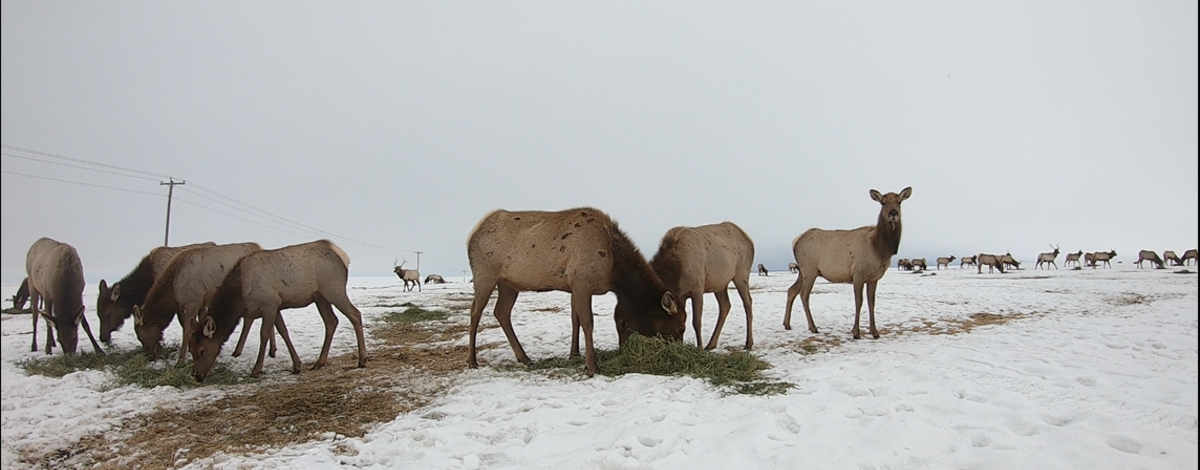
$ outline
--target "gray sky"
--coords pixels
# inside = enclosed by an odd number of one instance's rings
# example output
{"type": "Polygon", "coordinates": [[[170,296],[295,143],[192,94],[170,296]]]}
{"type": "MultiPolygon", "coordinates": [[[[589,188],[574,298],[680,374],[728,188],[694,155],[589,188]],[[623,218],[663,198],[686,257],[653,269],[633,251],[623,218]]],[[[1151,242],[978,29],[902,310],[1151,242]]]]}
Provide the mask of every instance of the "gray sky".
{"type": "Polygon", "coordinates": [[[89,281],[119,279],[163,239],[167,176],[189,182],[175,189],[170,243],[255,241],[269,248],[331,237],[351,255],[353,275],[390,274],[394,258],[421,259],[421,271],[459,279],[468,267],[464,240],[478,219],[494,208],[555,210],[590,204],[612,215],[649,258],[668,227],[734,221],[755,239],[758,261],[780,269],[791,259],[790,240],[809,227],[851,228],[874,223],[879,207],[867,193],[914,187],[906,203],[900,258],[1010,251],[1027,262],[1056,242],[1065,251],[1114,249],[1129,263],[1140,249],[1180,251],[1197,246],[1197,2],[760,2],[752,5],[696,2],[228,2],[6,2],[2,3],[2,280],[20,281],[28,246],[45,235],[78,247],[89,281]],[[44,161],[97,169],[59,156],[108,165],[103,173],[44,161]]]}

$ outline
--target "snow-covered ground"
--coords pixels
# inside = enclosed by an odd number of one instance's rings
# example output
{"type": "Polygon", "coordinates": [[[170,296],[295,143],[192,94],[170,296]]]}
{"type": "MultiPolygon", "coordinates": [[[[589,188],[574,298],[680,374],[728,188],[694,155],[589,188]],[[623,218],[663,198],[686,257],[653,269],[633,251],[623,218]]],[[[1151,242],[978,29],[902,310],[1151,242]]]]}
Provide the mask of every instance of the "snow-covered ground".
{"type": "MultiPolygon", "coordinates": [[[[252,455],[222,455],[190,463],[187,468],[689,468],[1082,468],[1197,468],[1198,276],[1117,264],[1113,269],[1023,270],[1001,275],[954,268],[920,274],[891,271],[878,286],[878,317],[881,339],[850,340],[854,301],[849,286],[818,282],[812,301],[815,321],[830,349],[807,350],[799,343],[810,337],[798,299],[790,332],[781,327],[787,290],[794,274],[751,275],[756,354],[773,365],[769,377],[796,385],[784,394],[771,396],[729,395],[696,378],[635,375],[573,379],[491,367],[514,358],[500,328],[483,330],[480,344],[498,346],[480,351],[481,369],[464,369],[448,392],[431,405],[380,424],[362,438],[333,437],[252,455]],[[979,313],[1002,315],[1013,320],[944,335],[979,313]]],[[[182,404],[214,390],[126,387],[102,391],[109,378],[104,372],[77,372],[60,379],[26,375],[14,362],[43,354],[29,352],[29,316],[3,316],[2,391],[3,468],[26,468],[17,451],[34,445],[46,452],[68,448],[86,435],[117,430],[123,420],[163,404],[182,404]]],[[[566,355],[570,332],[566,293],[521,293],[514,311],[515,330],[532,359],[566,355]]],[[[470,291],[462,281],[405,293],[395,277],[352,277],[350,295],[360,307],[396,300],[437,306],[470,291]]],[[[301,358],[310,364],[320,351],[322,327],[314,308],[285,313],[301,358]]],[[[612,349],[617,341],[611,318],[613,296],[595,297],[598,348],[612,349]]],[[[741,347],[745,336],[744,312],[736,294],[720,346],[741,347]]],[[[354,351],[354,335],[344,320],[335,336],[333,355],[354,351]]],[[[267,361],[266,377],[286,375],[291,362],[284,353],[267,361]]],[[[229,344],[220,361],[248,375],[255,356],[228,357],[229,344]]],[[[137,345],[129,324],[113,338],[121,348],[137,345]]],[[[715,321],[716,301],[705,302],[705,340],[715,321]]],[[[89,286],[85,300],[95,329],[95,286],[89,286]]],[[[167,330],[168,341],[179,341],[177,325],[167,330]]],[[[367,318],[386,309],[362,307],[367,318]]],[[[483,323],[495,325],[488,308],[483,323]]],[[[4,285],[5,299],[17,286],[4,285]]]]}

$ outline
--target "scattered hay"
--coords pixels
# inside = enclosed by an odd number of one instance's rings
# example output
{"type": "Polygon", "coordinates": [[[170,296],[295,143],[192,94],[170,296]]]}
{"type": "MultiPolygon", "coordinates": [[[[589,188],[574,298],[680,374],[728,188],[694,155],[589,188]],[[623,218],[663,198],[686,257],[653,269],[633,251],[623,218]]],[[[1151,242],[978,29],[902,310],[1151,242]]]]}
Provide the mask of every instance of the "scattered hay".
{"type": "Polygon", "coordinates": [[[381,321],[391,323],[413,323],[431,321],[439,321],[444,320],[449,317],[449,312],[442,310],[432,310],[407,302],[398,306],[404,308],[404,310],[398,311],[389,311],[384,313],[381,317],[381,321]]]}
{"type": "Polygon", "coordinates": [[[561,306],[551,306],[549,307],[543,307],[530,309],[530,311],[537,312],[541,312],[558,313],[564,310],[561,306]]]}
{"type": "Polygon", "coordinates": [[[50,356],[33,358],[17,361],[16,365],[32,375],[41,375],[54,378],[60,378],[68,374],[84,370],[105,370],[113,373],[114,377],[106,389],[116,388],[128,385],[134,385],[146,388],[161,386],[169,386],[177,388],[190,388],[203,385],[209,386],[232,385],[257,381],[234,372],[220,364],[216,365],[204,384],[195,381],[191,365],[175,366],[173,362],[178,353],[178,346],[168,346],[163,349],[160,357],[168,358],[161,361],[150,361],[141,349],[121,350],[110,350],[103,356],[90,353],[71,355],[62,354],[50,356]],[[163,366],[159,362],[166,362],[172,364],[163,366]]]}
{"type": "Polygon", "coordinates": [[[1118,295],[1105,298],[1105,301],[1117,307],[1136,305],[1147,305],[1153,302],[1155,300],[1148,296],[1142,294],[1126,292],[1118,295]]]}
{"type": "Polygon", "coordinates": [[[967,333],[971,333],[974,328],[983,326],[1002,325],[1014,320],[1030,317],[1030,314],[1016,313],[1002,315],[990,313],[981,312],[972,314],[967,318],[943,318],[935,320],[924,320],[921,325],[905,329],[898,329],[893,333],[900,335],[911,333],[922,333],[932,335],[953,335],[967,333]]]}

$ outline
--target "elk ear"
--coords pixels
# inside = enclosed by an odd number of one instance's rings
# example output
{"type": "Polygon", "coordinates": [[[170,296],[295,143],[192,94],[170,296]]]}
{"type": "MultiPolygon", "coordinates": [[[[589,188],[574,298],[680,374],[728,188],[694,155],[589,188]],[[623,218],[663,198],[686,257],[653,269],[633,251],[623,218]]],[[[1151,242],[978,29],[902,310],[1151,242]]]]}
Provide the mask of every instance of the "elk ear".
{"type": "Polygon", "coordinates": [[[99,285],[100,294],[102,297],[109,288],[106,282],[106,280],[102,279],[99,285]]]}
{"type": "Polygon", "coordinates": [[[134,322],[135,326],[142,326],[144,322],[144,317],[143,312],[140,306],[134,304],[133,308],[133,312],[134,322]]]}
{"type": "Polygon", "coordinates": [[[204,336],[210,339],[212,338],[215,332],[216,327],[213,318],[210,316],[206,318],[205,323],[203,328],[203,332],[204,336]]]}
{"type": "Polygon", "coordinates": [[[117,282],[112,285],[112,289],[110,295],[111,300],[115,302],[117,301],[120,295],[121,291],[121,287],[120,282],[117,282]]]}
{"type": "Polygon", "coordinates": [[[679,313],[678,303],[675,297],[670,291],[665,292],[661,300],[661,306],[669,315],[673,316],[679,313]]]}
{"type": "Polygon", "coordinates": [[[869,192],[871,199],[875,201],[883,203],[882,202],[882,194],[878,191],[872,188],[869,192]]]}
{"type": "Polygon", "coordinates": [[[45,310],[42,310],[39,312],[42,317],[48,321],[53,322],[54,318],[49,312],[45,310]]]}
{"type": "Polygon", "coordinates": [[[902,190],[899,194],[901,202],[907,199],[911,196],[912,191],[912,187],[906,187],[906,188],[902,190]]]}
{"type": "Polygon", "coordinates": [[[83,310],[82,305],[78,315],[75,317],[74,324],[75,327],[78,327],[83,319],[83,310]]]}

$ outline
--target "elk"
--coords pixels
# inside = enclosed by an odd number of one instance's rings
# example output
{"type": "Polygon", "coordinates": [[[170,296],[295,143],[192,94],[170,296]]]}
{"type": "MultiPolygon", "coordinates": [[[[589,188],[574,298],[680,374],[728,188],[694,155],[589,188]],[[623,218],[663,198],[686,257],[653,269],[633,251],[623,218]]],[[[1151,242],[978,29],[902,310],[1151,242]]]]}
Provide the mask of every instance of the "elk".
{"type": "Polygon", "coordinates": [[[77,251],[73,246],[43,237],[35,242],[27,253],[26,268],[33,329],[31,352],[37,352],[37,329],[39,317],[46,317],[46,354],[51,354],[55,343],[54,330],[59,344],[65,354],[75,355],[78,343],[78,328],[81,322],[97,355],[105,355],[93,336],[84,313],[83,292],[85,285],[82,263],[77,251]],[[41,311],[39,306],[44,304],[45,310],[41,311]]]}
{"type": "Polygon", "coordinates": [[[1156,266],[1157,269],[1162,269],[1164,264],[1163,260],[1152,250],[1139,250],[1139,260],[1135,263],[1139,269],[1141,269],[1144,261],[1149,261],[1156,266]]]}
{"type": "Polygon", "coordinates": [[[1107,252],[1096,252],[1092,254],[1092,259],[1091,266],[1095,269],[1099,263],[1103,263],[1106,267],[1111,268],[1110,260],[1115,257],[1118,253],[1114,250],[1107,252]]]}
{"type": "Polygon", "coordinates": [[[758,274],[761,276],[768,276],[769,274],[767,269],[763,264],[759,263],[757,266],[758,274]]]}
{"type": "Polygon", "coordinates": [[[127,276],[109,286],[103,278],[99,285],[99,293],[97,303],[97,314],[100,320],[100,341],[111,345],[111,334],[122,327],[126,319],[132,315],[132,306],[144,303],[146,296],[160,273],[165,269],[175,255],[188,248],[203,246],[216,246],[211,242],[173,247],[163,246],[152,249],[127,276]]]}
{"type": "Polygon", "coordinates": [[[394,273],[404,282],[404,291],[411,291],[414,285],[420,293],[421,289],[420,276],[418,270],[404,269],[402,265],[406,263],[406,260],[398,265],[394,264],[394,273]]]}
{"type": "Polygon", "coordinates": [[[869,332],[874,339],[880,338],[875,323],[875,303],[877,283],[886,273],[891,263],[891,259],[898,251],[902,232],[901,215],[901,203],[912,195],[912,187],[906,187],[899,193],[882,194],[874,189],[869,190],[870,197],[882,205],[875,226],[866,226],[851,230],[826,230],[818,228],[811,228],[795,238],[792,245],[795,259],[800,269],[797,279],[788,289],[784,321],[784,328],[791,330],[790,321],[791,311],[796,296],[800,295],[807,319],[810,332],[816,334],[818,330],[812,318],[809,299],[818,275],[833,283],[852,283],[855,297],[855,321],[851,332],[854,339],[860,338],[860,319],[863,301],[863,289],[865,285],[869,316],[869,332]]]}
{"type": "Polygon", "coordinates": [[[473,275],[474,299],[472,303],[467,363],[472,368],[477,368],[476,339],[480,319],[493,291],[499,289],[494,312],[518,361],[527,365],[531,362],[520,344],[511,324],[511,312],[520,291],[561,291],[570,293],[572,328],[571,356],[579,356],[578,332],[582,327],[585,343],[585,362],[588,375],[596,374],[597,364],[593,344],[592,296],[612,292],[616,294],[617,303],[614,312],[619,344],[623,345],[631,333],[649,336],[660,335],[677,341],[682,339],[686,319],[676,297],[669,291],[629,238],[608,215],[595,208],[583,207],[559,211],[516,211],[496,210],[484,216],[470,233],[467,245],[469,261],[473,275]]]}
{"type": "Polygon", "coordinates": [[[906,258],[900,258],[897,262],[897,267],[898,269],[911,271],[914,268],[910,260],[906,258]]]}
{"type": "Polygon", "coordinates": [[[315,303],[324,323],[325,335],[320,357],[311,367],[314,371],[326,365],[329,351],[338,321],[330,306],[335,307],[350,321],[356,333],[359,369],[365,367],[367,356],[361,312],[350,301],[346,291],[350,258],[344,251],[328,240],[317,241],[275,249],[254,251],[242,257],[210,296],[201,311],[190,343],[195,377],[200,382],[210,372],[223,345],[241,318],[262,319],[259,352],[251,375],[256,378],[262,374],[266,345],[276,328],[288,349],[293,363],[292,373],[299,373],[301,364],[280,314],[281,309],[301,308],[315,303]]]}
{"type": "Polygon", "coordinates": [[[443,284],[446,282],[444,278],[437,274],[431,274],[425,277],[424,284],[428,284],[431,282],[438,284],[443,284]]]}
{"type": "Polygon", "coordinates": [[[16,293],[13,295],[11,299],[13,303],[13,309],[18,311],[23,309],[29,298],[29,292],[28,279],[26,276],[21,283],[16,293]]]}
{"type": "Polygon", "coordinates": [[[976,256],[966,256],[960,259],[960,270],[967,266],[977,265],[976,256]]]}
{"type": "Polygon", "coordinates": [[[1174,266],[1179,266],[1183,264],[1177,254],[1174,251],[1168,250],[1164,252],[1162,257],[1164,262],[1170,262],[1174,266]]]}
{"type": "Polygon", "coordinates": [[[1000,261],[1006,268],[1013,269],[1020,269],[1020,262],[1014,259],[1008,251],[1006,254],[999,257],[1000,261]]]}
{"type": "Polygon", "coordinates": [[[794,262],[789,262],[788,267],[790,273],[798,273],[799,269],[798,265],[794,262]]]}
{"type": "Polygon", "coordinates": [[[940,270],[944,266],[948,267],[949,264],[957,258],[953,255],[947,257],[941,257],[937,258],[937,269],[940,270]]]}
{"type": "Polygon", "coordinates": [[[1049,253],[1039,253],[1035,266],[1035,270],[1044,264],[1054,266],[1057,271],[1056,259],[1060,252],[1059,247],[1055,245],[1051,245],[1053,251],[1049,253]]]}
{"type": "MultiPolygon", "coordinates": [[[[167,266],[160,272],[142,304],[133,306],[133,313],[136,335],[148,357],[155,358],[165,330],[176,316],[183,331],[182,342],[176,366],[185,364],[192,336],[192,328],[204,299],[220,285],[226,275],[243,255],[263,249],[256,242],[194,247],[178,252],[167,266]]],[[[250,320],[243,327],[243,341],[249,329],[250,320]]]]}
{"type": "Polygon", "coordinates": [[[1064,262],[1064,267],[1070,265],[1070,263],[1074,263],[1077,268],[1080,267],[1080,258],[1085,253],[1081,250],[1076,253],[1067,253],[1064,262]]]}
{"type": "Polygon", "coordinates": [[[1197,257],[1197,249],[1190,249],[1186,250],[1180,258],[1180,262],[1184,265],[1194,264],[1198,262],[1197,257]]]}
{"type": "Polygon", "coordinates": [[[702,347],[701,324],[704,294],[713,293],[718,303],[719,311],[716,324],[709,342],[703,347],[707,350],[715,349],[722,329],[731,307],[728,286],[732,281],[741,299],[746,315],[747,327],[745,349],[750,350],[753,345],[752,322],[752,303],[748,283],[750,268],[754,255],[754,245],[749,236],[738,226],[729,221],[718,224],[695,227],[673,227],[662,238],[658,252],[651,258],[650,265],[669,291],[679,300],[680,313],[685,314],[685,303],[691,298],[693,328],[695,332],[697,347],[702,347]]]}
{"type": "Polygon", "coordinates": [[[910,269],[915,270],[926,271],[927,267],[925,258],[917,258],[910,261],[911,265],[910,269]]]}
{"type": "Polygon", "coordinates": [[[1084,254],[1084,265],[1090,266],[1094,267],[1095,263],[1095,252],[1089,252],[1084,254]]]}
{"type": "Polygon", "coordinates": [[[977,271],[980,275],[982,272],[982,267],[986,265],[989,267],[989,273],[992,273],[994,268],[1004,274],[1004,264],[1001,256],[992,254],[985,254],[981,253],[976,256],[977,264],[977,271]]]}

